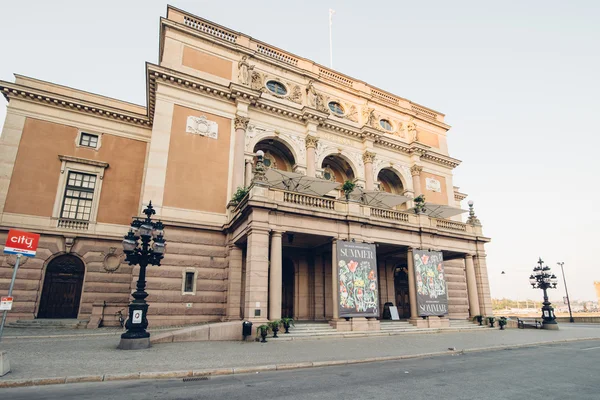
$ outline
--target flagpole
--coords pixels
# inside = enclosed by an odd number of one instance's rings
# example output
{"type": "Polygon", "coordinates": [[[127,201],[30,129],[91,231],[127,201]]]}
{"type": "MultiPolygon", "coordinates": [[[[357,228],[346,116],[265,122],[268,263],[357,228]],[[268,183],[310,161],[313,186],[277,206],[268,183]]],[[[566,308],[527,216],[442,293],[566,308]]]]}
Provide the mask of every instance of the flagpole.
{"type": "Polygon", "coordinates": [[[329,30],[330,58],[330,68],[333,68],[332,47],[332,17],[335,12],[333,9],[329,9],[329,30]]]}

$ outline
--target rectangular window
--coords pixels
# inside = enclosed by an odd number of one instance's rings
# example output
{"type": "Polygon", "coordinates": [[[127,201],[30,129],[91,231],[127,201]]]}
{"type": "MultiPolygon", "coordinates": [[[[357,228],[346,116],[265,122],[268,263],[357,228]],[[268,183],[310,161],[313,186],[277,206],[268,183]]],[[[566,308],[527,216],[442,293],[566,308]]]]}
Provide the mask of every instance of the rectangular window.
{"type": "Polygon", "coordinates": [[[95,148],[97,148],[98,142],[98,136],[96,135],[89,134],[81,132],[80,142],[80,146],[95,148]]]}
{"type": "Polygon", "coordinates": [[[96,181],[96,175],[85,174],[74,172],[69,172],[65,192],[61,214],[61,218],[71,219],[76,220],[89,221],[92,208],[92,203],[96,181]]]}
{"type": "Polygon", "coordinates": [[[184,293],[193,293],[194,291],[194,285],[195,273],[193,272],[186,272],[185,275],[184,293]]]}

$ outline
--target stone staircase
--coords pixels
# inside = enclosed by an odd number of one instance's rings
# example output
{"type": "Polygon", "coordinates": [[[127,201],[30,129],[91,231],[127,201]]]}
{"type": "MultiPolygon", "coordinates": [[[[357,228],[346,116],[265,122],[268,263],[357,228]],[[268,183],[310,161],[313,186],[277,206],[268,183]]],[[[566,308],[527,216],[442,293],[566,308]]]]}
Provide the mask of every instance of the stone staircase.
{"type": "Polygon", "coordinates": [[[89,320],[65,319],[34,319],[32,320],[19,320],[12,322],[6,324],[6,327],[11,328],[36,329],[85,329],[89,320]]]}
{"type": "Polygon", "coordinates": [[[405,320],[401,321],[396,321],[382,320],[380,323],[380,331],[362,331],[340,332],[333,328],[326,322],[296,322],[296,326],[290,328],[290,334],[284,334],[282,330],[278,333],[278,337],[284,340],[318,339],[333,338],[344,338],[372,336],[387,336],[407,334],[449,332],[479,330],[484,329],[486,326],[479,326],[467,320],[450,320],[450,327],[438,328],[417,328],[405,320]]]}

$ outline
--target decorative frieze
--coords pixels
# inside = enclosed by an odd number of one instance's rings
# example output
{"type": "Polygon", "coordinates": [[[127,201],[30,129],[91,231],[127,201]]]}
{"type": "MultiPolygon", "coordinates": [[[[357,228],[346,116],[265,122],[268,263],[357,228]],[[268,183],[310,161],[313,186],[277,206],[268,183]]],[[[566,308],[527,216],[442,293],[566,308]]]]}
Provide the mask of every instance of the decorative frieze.
{"type": "Polygon", "coordinates": [[[190,133],[199,135],[214,139],[218,139],[218,125],[215,121],[211,121],[206,118],[206,116],[197,117],[193,116],[188,116],[186,126],[186,133],[190,133]]]}

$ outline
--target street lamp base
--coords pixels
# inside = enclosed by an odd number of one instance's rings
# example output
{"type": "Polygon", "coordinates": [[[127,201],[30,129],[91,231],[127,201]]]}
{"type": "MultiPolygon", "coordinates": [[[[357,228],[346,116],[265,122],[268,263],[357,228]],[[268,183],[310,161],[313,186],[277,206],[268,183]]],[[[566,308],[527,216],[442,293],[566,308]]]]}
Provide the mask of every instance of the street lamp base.
{"type": "Polygon", "coordinates": [[[559,330],[559,324],[554,321],[549,323],[547,322],[543,322],[543,326],[542,324],[543,329],[552,330],[559,330]]]}
{"type": "Polygon", "coordinates": [[[146,338],[121,338],[120,342],[117,348],[123,350],[134,350],[145,349],[151,347],[150,340],[149,336],[146,338]]]}

